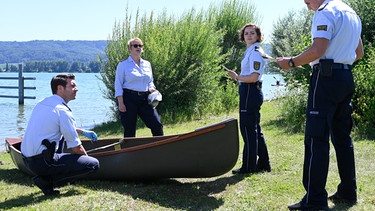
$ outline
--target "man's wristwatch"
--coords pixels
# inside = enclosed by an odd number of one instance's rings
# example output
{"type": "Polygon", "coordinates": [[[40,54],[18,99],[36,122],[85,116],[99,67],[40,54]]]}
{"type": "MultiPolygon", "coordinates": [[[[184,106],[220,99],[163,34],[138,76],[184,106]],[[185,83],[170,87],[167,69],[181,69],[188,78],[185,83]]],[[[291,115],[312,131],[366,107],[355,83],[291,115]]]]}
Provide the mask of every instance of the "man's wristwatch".
{"type": "Polygon", "coordinates": [[[290,67],[295,67],[295,65],[293,61],[292,57],[291,57],[288,63],[290,67]]]}

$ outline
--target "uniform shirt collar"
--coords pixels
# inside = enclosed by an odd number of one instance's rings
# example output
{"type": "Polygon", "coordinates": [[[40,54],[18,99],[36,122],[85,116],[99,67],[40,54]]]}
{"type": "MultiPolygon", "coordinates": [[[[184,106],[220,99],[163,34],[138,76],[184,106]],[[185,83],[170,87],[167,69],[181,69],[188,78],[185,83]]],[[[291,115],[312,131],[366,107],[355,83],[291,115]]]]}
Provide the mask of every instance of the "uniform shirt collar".
{"type": "Polygon", "coordinates": [[[255,42],[255,43],[250,46],[249,46],[247,50],[250,51],[254,49],[255,47],[259,47],[260,45],[260,43],[259,42],[255,42]]]}
{"type": "MultiPolygon", "coordinates": [[[[133,62],[135,65],[136,63],[130,55],[128,58],[129,63],[130,62],[133,62]]],[[[143,60],[141,57],[140,59],[140,64],[144,63],[143,62],[143,60]]]]}
{"type": "Polygon", "coordinates": [[[54,94],[55,98],[59,100],[62,100],[60,101],[64,104],[67,104],[64,99],[60,96],[56,94],[54,94]]]}
{"type": "Polygon", "coordinates": [[[320,6],[318,9],[318,11],[320,11],[324,9],[328,4],[330,1],[333,1],[331,0],[325,0],[320,6]]]}

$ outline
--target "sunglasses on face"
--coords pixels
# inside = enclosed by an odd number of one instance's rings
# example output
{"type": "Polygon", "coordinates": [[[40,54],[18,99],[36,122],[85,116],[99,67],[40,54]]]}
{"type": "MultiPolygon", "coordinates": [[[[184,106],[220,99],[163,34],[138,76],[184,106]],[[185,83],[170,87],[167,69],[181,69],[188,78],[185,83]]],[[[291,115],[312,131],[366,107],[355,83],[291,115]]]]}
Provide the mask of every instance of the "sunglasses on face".
{"type": "Polygon", "coordinates": [[[140,44],[133,44],[132,46],[135,48],[142,48],[144,46],[140,44]]]}

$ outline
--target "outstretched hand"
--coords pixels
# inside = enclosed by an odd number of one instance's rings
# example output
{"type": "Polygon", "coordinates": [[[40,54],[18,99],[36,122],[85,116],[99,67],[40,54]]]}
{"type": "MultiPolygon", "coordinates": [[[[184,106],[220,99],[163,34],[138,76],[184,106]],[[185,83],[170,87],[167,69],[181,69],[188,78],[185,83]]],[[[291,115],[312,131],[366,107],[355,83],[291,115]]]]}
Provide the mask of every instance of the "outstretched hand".
{"type": "Polygon", "coordinates": [[[98,138],[97,134],[93,131],[91,131],[83,130],[82,133],[82,135],[93,141],[97,141],[98,139],[98,138]]]}

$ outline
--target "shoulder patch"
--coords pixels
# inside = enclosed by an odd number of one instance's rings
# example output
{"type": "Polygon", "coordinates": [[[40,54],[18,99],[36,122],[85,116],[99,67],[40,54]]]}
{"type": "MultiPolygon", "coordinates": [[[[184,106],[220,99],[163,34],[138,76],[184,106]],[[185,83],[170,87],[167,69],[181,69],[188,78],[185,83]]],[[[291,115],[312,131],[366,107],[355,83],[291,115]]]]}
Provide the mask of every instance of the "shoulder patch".
{"type": "Polygon", "coordinates": [[[260,62],[254,61],[254,64],[253,65],[255,70],[259,70],[261,65],[261,63],[260,62]]]}
{"type": "Polygon", "coordinates": [[[260,46],[259,48],[259,46],[255,46],[254,50],[257,51],[259,51],[260,46]]]}
{"type": "Polygon", "coordinates": [[[327,31],[327,27],[328,29],[327,25],[319,25],[318,27],[317,25],[317,30],[320,31],[327,31]]]}

